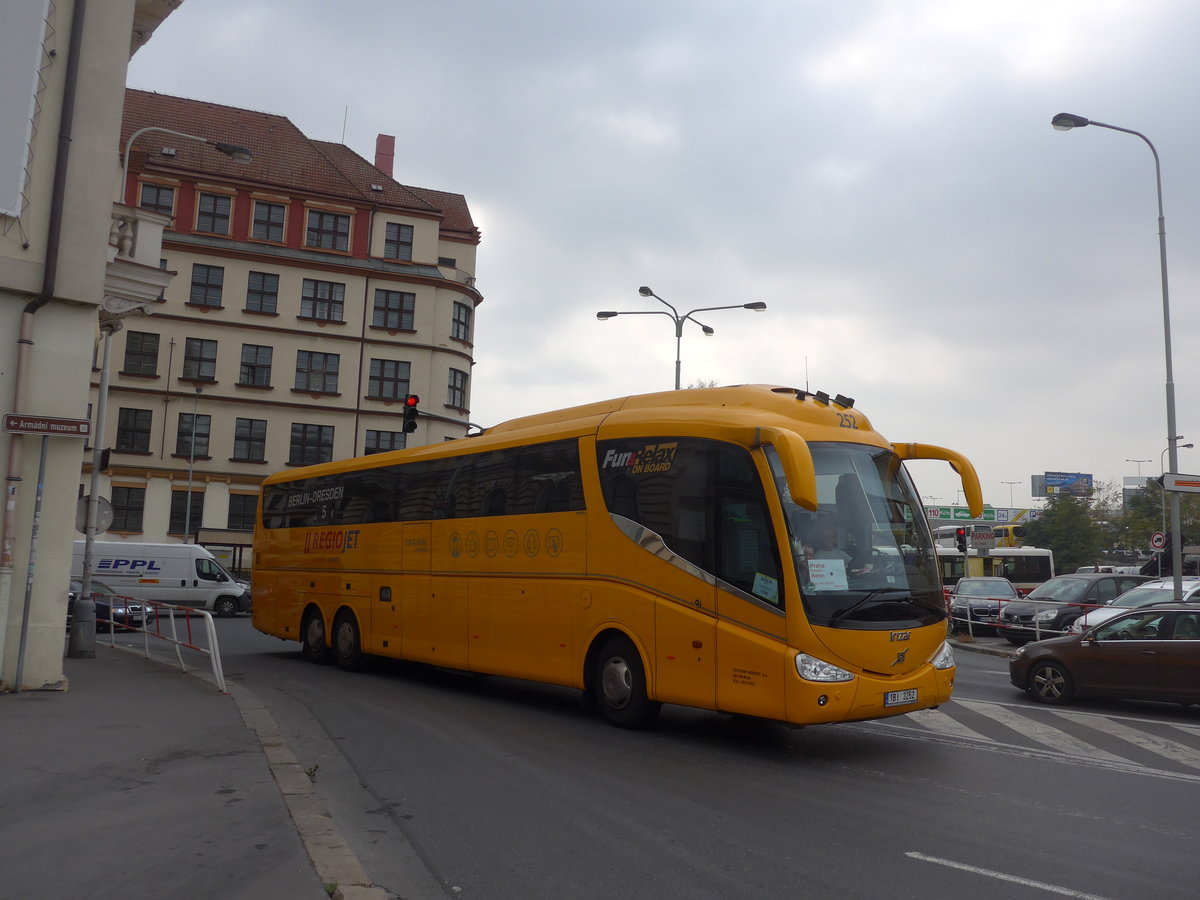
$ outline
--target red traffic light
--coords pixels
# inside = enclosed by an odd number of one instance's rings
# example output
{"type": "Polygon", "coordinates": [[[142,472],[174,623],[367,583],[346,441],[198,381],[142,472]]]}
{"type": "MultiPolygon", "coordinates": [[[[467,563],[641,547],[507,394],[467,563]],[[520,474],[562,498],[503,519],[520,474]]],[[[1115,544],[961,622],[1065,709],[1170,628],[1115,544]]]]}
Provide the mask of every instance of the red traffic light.
{"type": "Polygon", "coordinates": [[[418,406],[419,402],[419,396],[411,394],[406,396],[404,403],[406,407],[414,408],[418,406]]]}

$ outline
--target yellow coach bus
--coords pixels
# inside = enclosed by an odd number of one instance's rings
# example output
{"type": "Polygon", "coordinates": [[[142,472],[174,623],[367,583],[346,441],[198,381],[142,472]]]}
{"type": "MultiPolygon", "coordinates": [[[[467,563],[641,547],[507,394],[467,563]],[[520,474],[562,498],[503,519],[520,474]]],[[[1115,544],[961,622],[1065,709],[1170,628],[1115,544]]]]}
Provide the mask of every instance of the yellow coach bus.
{"type": "Polygon", "coordinates": [[[639,395],[513,420],[462,440],[274,473],[264,482],[254,541],[253,622],[264,633],[300,642],[305,656],[353,670],[375,655],[580,688],[616,726],[648,725],[663,702],[780,720],[798,725],[874,718],[937,706],[951,696],[954,674],[935,548],[920,500],[903,464],[907,459],[942,459],[959,471],[971,509],[983,509],[978,478],[966,458],[942,447],[886,441],[848,398],[773,386],[739,386],[639,395]]]}

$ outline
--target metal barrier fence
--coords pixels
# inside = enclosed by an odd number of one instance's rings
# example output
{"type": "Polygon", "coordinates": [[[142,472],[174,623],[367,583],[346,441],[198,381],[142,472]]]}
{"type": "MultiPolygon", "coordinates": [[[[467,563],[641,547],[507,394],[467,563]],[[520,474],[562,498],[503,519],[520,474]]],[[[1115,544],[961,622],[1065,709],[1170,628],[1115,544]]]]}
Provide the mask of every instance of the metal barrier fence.
{"type": "Polygon", "coordinates": [[[218,641],[212,614],[207,610],[152,601],[139,601],[145,610],[141,628],[128,623],[128,610],[125,622],[120,622],[97,616],[97,622],[106,622],[109,627],[110,644],[115,648],[118,631],[128,634],[139,633],[143,635],[143,649],[147,658],[151,658],[150,638],[166,641],[173,646],[176,659],[182,671],[187,672],[187,665],[184,661],[181,648],[185,647],[208,656],[217,688],[223,693],[228,693],[224,679],[218,641]],[[203,637],[206,644],[196,643],[201,636],[196,634],[192,622],[193,616],[201,617],[203,637]],[[163,624],[164,619],[169,622],[169,634],[164,631],[163,624]],[[182,636],[177,621],[182,618],[183,622],[182,636]]]}
{"type": "Polygon", "coordinates": [[[967,615],[956,615],[947,597],[947,614],[950,627],[959,634],[966,634],[973,638],[980,635],[1011,636],[1020,641],[1035,641],[1071,633],[1069,629],[1076,619],[1096,609],[1105,609],[1106,605],[1088,604],[1066,604],[1056,601],[1036,600],[1025,597],[1018,600],[1007,600],[999,599],[995,601],[995,615],[982,616],[965,603],[967,615]],[[1053,628],[1039,620],[1036,613],[1027,621],[1007,624],[1004,620],[1004,608],[1011,603],[1030,604],[1057,612],[1066,608],[1078,614],[1060,628],[1053,628]]]}

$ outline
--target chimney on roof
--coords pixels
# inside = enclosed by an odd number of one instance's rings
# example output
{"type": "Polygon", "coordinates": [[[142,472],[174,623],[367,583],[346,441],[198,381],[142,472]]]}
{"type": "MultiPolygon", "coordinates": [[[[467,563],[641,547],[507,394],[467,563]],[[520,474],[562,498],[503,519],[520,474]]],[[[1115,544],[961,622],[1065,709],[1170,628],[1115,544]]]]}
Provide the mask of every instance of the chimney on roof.
{"type": "Polygon", "coordinates": [[[375,158],[375,167],[391,177],[393,173],[395,137],[390,135],[378,134],[376,139],[375,158]]]}

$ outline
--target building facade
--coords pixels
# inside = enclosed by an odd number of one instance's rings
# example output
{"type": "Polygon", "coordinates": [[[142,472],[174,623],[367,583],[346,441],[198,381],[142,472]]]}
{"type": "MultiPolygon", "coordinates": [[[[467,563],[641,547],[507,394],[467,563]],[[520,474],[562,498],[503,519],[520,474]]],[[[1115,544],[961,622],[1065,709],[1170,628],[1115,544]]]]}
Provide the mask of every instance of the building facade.
{"type": "MultiPolygon", "coordinates": [[[[479,234],[462,195],[402,185],[391,177],[394,138],[380,135],[373,164],[343,145],[310,139],[285,117],[130,89],[127,93],[119,145],[127,150],[124,206],[167,222],[158,266],[173,277],[161,295],[124,320],[111,342],[99,494],[110,499],[114,518],[103,539],[142,541],[199,540],[242,569],[250,563],[236,548],[249,546],[258,484],[277,469],[462,437],[468,426],[475,314],[482,297],[474,283],[479,234]],[[415,431],[403,427],[407,396],[420,397],[415,431]]],[[[100,357],[93,364],[92,403],[98,408],[104,367],[100,357]]],[[[82,485],[91,484],[90,455],[83,467],[82,485]]]]}
{"type": "Polygon", "coordinates": [[[158,295],[170,278],[157,267],[163,219],[113,206],[119,163],[116,153],[128,60],[180,0],[107,0],[102,4],[73,0],[32,0],[4,6],[0,37],[0,395],[6,428],[0,435],[0,464],[5,470],[5,496],[0,508],[0,690],[66,687],[63,672],[64,627],[72,542],[76,539],[77,485],[84,443],[81,437],[37,434],[37,426],[51,419],[87,422],[89,377],[100,317],[158,295]]]}

